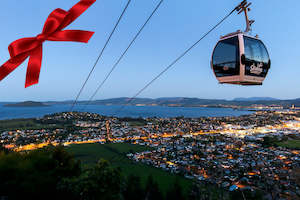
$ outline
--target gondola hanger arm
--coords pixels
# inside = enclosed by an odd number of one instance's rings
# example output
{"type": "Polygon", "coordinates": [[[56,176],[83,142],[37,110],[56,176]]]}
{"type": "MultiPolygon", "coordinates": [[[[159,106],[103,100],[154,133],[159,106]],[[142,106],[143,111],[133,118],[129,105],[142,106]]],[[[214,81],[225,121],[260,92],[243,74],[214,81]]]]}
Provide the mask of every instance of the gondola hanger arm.
{"type": "Polygon", "coordinates": [[[250,20],[248,16],[248,12],[251,11],[250,6],[252,5],[251,1],[249,4],[247,1],[248,0],[245,0],[243,1],[237,6],[235,10],[240,14],[244,12],[245,16],[246,24],[246,28],[245,33],[250,32],[252,29],[251,25],[256,21],[254,20],[250,20]]]}

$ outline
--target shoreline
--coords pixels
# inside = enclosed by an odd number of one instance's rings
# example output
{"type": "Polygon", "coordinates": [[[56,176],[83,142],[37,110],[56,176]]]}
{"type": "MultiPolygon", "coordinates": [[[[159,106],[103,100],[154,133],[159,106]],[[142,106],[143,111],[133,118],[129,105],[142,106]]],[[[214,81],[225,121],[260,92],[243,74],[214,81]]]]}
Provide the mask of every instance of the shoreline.
{"type": "MultiPolygon", "coordinates": [[[[90,105],[89,107],[79,106],[76,107],[75,111],[80,112],[85,111],[83,112],[96,113],[105,116],[128,117],[135,118],[160,117],[158,118],[181,117],[189,118],[210,117],[224,117],[239,116],[247,114],[251,114],[256,111],[251,111],[244,109],[237,109],[225,107],[178,107],[156,106],[126,106],[122,112],[116,114],[116,110],[118,110],[120,106],[115,105],[109,106],[98,106],[90,105]]],[[[70,106],[60,105],[55,105],[48,107],[4,107],[0,105],[0,120],[18,119],[39,118],[51,114],[64,112],[68,112],[70,106]]]]}

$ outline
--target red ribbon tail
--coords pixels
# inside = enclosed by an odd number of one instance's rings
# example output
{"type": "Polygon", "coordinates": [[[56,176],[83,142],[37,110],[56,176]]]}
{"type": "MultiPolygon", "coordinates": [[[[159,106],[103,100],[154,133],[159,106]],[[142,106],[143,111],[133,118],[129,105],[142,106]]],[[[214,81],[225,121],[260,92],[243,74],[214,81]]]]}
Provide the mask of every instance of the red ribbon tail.
{"type": "Polygon", "coordinates": [[[79,42],[88,43],[88,42],[93,35],[95,33],[90,31],[74,30],[65,30],[63,31],[56,32],[47,38],[47,40],[54,41],[66,41],[79,42]]]}
{"type": "Polygon", "coordinates": [[[68,12],[69,12],[69,14],[65,21],[62,23],[61,28],[62,29],[69,25],[70,24],[86,11],[90,6],[96,2],[96,0],[80,0],[80,2],[79,2],[72,7],[68,12]]]}
{"type": "Polygon", "coordinates": [[[25,88],[26,88],[33,85],[38,83],[40,74],[42,59],[42,45],[40,45],[32,51],[30,53],[30,57],[27,70],[25,88]]]}
{"type": "Polygon", "coordinates": [[[10,59],[0,67],[0,81],[1,81],[13,71],[20,65],[25,61],[28,56],[28,54],[22,54],[16,57],[14,57],[10,59]]]}

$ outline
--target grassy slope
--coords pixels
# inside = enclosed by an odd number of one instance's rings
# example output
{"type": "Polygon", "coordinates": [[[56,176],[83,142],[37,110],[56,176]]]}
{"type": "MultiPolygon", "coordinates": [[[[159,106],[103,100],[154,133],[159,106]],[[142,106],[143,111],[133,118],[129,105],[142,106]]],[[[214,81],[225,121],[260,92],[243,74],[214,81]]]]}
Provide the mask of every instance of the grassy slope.
{"type": "Polygon", "coordinates": [[[66,149],[73,154],[79,159],[84,163],[82,164],[91,165],[97,162],[101,158],[109,161],[115,167],[120,167],[122,171],[125,176],[132,174],[140,176],[143,184],[145,184],[147,177],[151,174],[156,182],[158,183],[162,191],[166,192],[177,179],[184,189],[185,193],[191,187],[192,181],[186,179],[180,176],[174,175],[160,169],[139,163],[135,163],[126,157],[126,154],[131,151],[135,152],[139,152],[149,150],[149,148],[147,147],[129,144],[123,143],[121,144],[103,144],[105,145],[97,144],[92,144],[72,145],[66,149]]]}
{"type": "Polygon", "coordinates": [[[277,143],[277,145],[288,148],[293,149],[300,149],[300,140],[287,140],[289,141],[281,142],[277,143]]]}
{"type": "Polygon", "coordinates": [[[62,128],[65,126],[59,125],[55,125],[55,126],[47,124],[42,124],[38,123],[35,119],[12,119],[10,120],[0,120],[0,131],[4,131],[17,130],[23,130],[34,129],[32,130],[39,129],[49,129],[62,128]]]}
{"type": "Polygon", "coordinates": [[[12,120],[1,120],[0,123],[0,130],[13,130],[18,129],[33,128],[33,127],[35,128],[39,126],[33,119],[14,119],[12,120]]]}

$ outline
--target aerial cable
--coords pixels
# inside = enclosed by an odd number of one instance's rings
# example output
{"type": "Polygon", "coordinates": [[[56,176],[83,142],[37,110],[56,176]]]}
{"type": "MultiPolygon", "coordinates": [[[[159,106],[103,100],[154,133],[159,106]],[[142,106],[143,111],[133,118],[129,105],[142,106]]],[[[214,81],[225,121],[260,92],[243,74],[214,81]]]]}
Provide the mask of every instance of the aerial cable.
{"type": "Polygon", "coordinates": [[[127,104],[128,106],[131,102],[145,90],[161,76],[166,72],[172,67],[189,52],[196,46],[197,46],[200,41],[201,41],[207,36],[221,24],[239,8],[237,7],[236,7],[227,15],[220,21],[214,26],[197,41],[191,46],[186,50],[179,56],[169,65],[161,72],[156,76],[148,83],[141,89],[132,97],[128,100],[126,105],[123,105],[120,109],[118,109],[116,113],[117,113],[124,109],[127,104]]]}
{"type": "Polygon", "coordinates": [[[130,48],[139,36],[148,23],[159,8],[163,2],[165,0],[161,0],[152,12],[151,14],[142,26],[138,32],[134,37],[128,46],[125,50],[121,55],[117,61],[113,66],[110,71],[106,76],[104,79],[93,94],[87,103],[86,106],[89,105],[99,91],[103,86],[104,84],[121,61],[124,57],[130,48]]]}
{"type": "Polygon", "coordinates": [[[93,66],[87,77],[80,90],[76,98],[71,107],[70,111],[72,111],[74,107],[77,103],[79,98],[87,83],[90,78],[90,77],[98,63],[104,52],[112,37],[115,31],[124,15],[131,1],[132,0],[128,0],[128,1],[122,12],[117,21],[112,31],[107,39],[105,44],[102,49],[93,66]]]}

